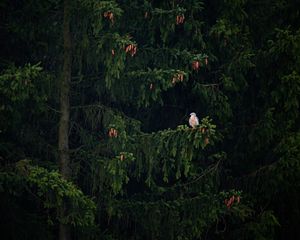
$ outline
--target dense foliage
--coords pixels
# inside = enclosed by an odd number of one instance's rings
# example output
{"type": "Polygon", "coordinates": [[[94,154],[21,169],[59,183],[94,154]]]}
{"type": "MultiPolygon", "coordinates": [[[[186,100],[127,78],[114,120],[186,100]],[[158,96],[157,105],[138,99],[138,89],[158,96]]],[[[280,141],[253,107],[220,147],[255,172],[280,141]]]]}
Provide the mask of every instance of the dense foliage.
{"type": "Polygon", "coordinates": [[[72,65],[70,101],[69,146],[71,178],[66,180],[59,172],[58,128],[60,115],[59,94],[64,61],[63,32],[64,5],[62,0],[4,0],[0,2],[1,24],[0,47],[0,217],[1,239],[57,239],[59,223],[71,225],[73,239],[294,239],[299,235],[298,222],[300,215],[300,133],[299,129],[300,73],[300,43],[299,0],[226,0],[150,1],[142,0],[124,1],[71,0],[71,21],[72,65]],[[196,112],[201,123],[195,128],[187,126],[190,112],[196,112]],[[65,216],[58,213],[63,204],[66,208],[65,216]]]}

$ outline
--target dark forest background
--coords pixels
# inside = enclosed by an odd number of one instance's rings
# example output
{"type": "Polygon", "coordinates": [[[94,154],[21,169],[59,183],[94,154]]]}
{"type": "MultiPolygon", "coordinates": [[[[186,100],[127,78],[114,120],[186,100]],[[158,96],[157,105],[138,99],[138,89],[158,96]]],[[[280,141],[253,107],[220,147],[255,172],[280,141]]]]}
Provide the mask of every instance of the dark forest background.
{"type": "Polygon", "coordinates": [[[0,0],[0,239],[187,239],[258,239],[299,239],[300,201],[300,138],[299,123],[300,79],[300,2],[296,0],[192,0],[157,1],[39,0],[0,0]],[[201,123],[195,129],[187,126],[190,112],[195,112],[201,123]]]}

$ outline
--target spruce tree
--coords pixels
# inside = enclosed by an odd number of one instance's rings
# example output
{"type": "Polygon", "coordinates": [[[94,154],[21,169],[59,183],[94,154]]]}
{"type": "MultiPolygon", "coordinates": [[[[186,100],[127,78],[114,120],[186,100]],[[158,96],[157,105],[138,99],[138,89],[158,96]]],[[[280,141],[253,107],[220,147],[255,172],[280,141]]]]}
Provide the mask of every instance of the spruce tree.
{"type": "Polygon", "coordinates": [[[75,48],[77,52],[75,60],[78,64],[78,80],[75,84],[72,112],[73,125],[70,137],[75,151],[72,156],[74,166],[77,171],[78,184],[96,199],[100,213],[98,220],[100,228],[108,229],[105,234],[106,238],[127,239],[188,239],[199,238],[215,224],[220,228],[225,224],[217,222],[229,213],[244,217],[248,215],[246,206],[240,202],[240,191],[221,192],[220,188],[219,173],[225,154],[217,151],[214,147],[222,138],[211,118],[207,117],[208,109],[204,107],[205,102],[222,101],[222,95],[217,82],[212,82],[209,72],[214,63],[215,59],[203,37],[202,1],[194,1],[177,4],[168,1],[164,2],[100,2],[82,1],[88,12],[94,11],[93,18],[85,18],[79,13],[76,25],[80,22],[82,32],[78,37],[75,48]],[[163,109],[166,105],[183,106],[174,112],[168,109],[159,116],[148,119],[142,113],[159,107],[163,109]],[[199,126],[194,129],[187,126],[189,113],[194,110],[199,112],[202,119],[199,126]]]}

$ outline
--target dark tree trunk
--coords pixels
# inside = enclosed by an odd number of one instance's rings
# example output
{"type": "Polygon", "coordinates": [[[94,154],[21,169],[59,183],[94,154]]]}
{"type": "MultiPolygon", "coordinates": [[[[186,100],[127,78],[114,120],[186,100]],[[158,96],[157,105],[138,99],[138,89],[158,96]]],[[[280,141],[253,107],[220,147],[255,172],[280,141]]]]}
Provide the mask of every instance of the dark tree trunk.
{"type": "MultiPolygon", "coordinates": [[[[69,179],[71,174],[69,161],[70,163],[69,150],[69,138],[68,140],[69,132],[69,119],[70,113],[69,98],[71,71],[72,58],[71,47],[70,19],[70,0],[64,0],[64,13],[63,28],[64,50],[63,71],[61,80],[60,91],[60,113],[61,111],[59,126],[59,138],[58,142],[59,152],[59,158],[60,172],[64,178],[69,179]]],[[[60,225],[59,238],[61,240],[66,240],[70,239],[70,230],[69,226],[61,223],[60,225]]],[[[60,210],[61,217],[65,216],[66,210],[65,204],[60,210]]]]}

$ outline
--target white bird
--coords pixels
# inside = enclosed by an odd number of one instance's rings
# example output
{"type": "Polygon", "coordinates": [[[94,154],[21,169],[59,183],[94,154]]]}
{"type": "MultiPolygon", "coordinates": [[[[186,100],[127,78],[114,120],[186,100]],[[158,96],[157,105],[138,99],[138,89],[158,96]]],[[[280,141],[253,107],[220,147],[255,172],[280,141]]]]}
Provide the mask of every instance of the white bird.
{"type": "Polygon", "coordinates": [[[198,124],[199,126],[199,120],[197,116],[196,117],[196,113],[192,112],[191,114],[190,112],[189,125],[193,128],[195,128],[198,124]]]}

